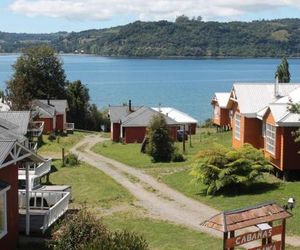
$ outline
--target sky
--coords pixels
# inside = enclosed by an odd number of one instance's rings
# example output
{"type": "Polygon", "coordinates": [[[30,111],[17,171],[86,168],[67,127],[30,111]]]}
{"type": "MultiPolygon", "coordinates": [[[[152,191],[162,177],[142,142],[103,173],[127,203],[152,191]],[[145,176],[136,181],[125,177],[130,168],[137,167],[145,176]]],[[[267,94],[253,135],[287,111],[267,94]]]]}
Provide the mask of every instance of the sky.
{"type": "Polygon", "coordinates": [[[122,25],[138,20],[147,21],[165,20],[174,21],[176,17],[183,14],[190,17],[194,17],[201,16],[204,21],[248,21],[265,19],[288,18],[300,17],[300,0],[0,0],[0,31],[24,33],[48,33],[62,31],[78,31],[90,29],[96,29],[122,25]]]}

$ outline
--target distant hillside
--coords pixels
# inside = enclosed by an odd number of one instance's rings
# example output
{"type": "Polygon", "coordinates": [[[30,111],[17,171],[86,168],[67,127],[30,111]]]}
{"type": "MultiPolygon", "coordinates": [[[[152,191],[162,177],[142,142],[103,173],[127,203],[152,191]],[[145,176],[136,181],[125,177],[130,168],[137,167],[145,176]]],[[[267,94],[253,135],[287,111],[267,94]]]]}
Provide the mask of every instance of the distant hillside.
{"type": "Polygon", "coordinates": [[[0,52],[18,52],[23,48],[32,44],[43,43],[48,43],[54,47],[58,52],[73,53],[76,51],[92,54],[107,56],[161,57],[176,56],[193,56],[197,57],[210,56],[270,57],[280,57],[284,55],[292,57],[300,57],[300,19],[281,19],[269,21],[237,22],[222,23],[218,22],[205,22],[197,20],[190,20],[186,18],[182,18],[174,22],[163,21],[153,22],[144,22],[138,21],[127,25],[115,27],[107,29],[91,30],[79,32],[61,32],[49,34],[24,34],[6,33],[0,32],[0,52]]]}

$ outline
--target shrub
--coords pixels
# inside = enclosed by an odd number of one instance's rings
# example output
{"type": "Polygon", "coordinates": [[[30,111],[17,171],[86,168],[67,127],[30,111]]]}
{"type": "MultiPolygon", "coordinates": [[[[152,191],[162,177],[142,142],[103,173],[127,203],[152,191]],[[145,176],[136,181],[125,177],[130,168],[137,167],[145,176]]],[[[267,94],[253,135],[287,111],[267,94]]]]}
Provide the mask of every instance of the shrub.
{"type": "Polygon", "coordinates": [[[65,163],[70,166],[76,166],[80,164],[78,163],[80,163],[77,155],[72,153],[69,153],[66,158],[66,159],[65,163]]]}
{"type": "Polygon", "coordinates": [[[49,245],[55,250],[126,250],[144,250],[148,249],[148,244],[141,236],[127,231],[113,232],[106,228],[103,222],[85,209],[83,209],[76,214],[68,215],[52,233],[52,238],[49,245]]]}
{"type": "Polygon", "coordinates": [[[181,162],[185,161],[185,159],[183,155],[184,154],[182,154],[176,150],[175,151],[172,157],[172,161],[175,162],[181,162]]]}
{"type": "Polygon", "coordinates": [[[149,142],[147,146],[147,150],[146,150],[149,155],[152,156],[152,160],[155,162],[170,162],[172,158],[174,151],[174,143],[172,139],[171,139],[169,135],[169,131],[165,120],[163,116],[161,115],[156,115],[158,116],[154,116],[150,123],[149,129],[148,132],[149,142]]]}
{"type": "Polygon", "coordinates": [[[56,136],[53,132],[49,134],[48,139],[48,140],[52,142],[52,141],[56,140],[56,136]]]}
{"type": "Polygon", "coordinates": [[[268,160],[263,156],[262,152],[247,144],[246,144],[238,150],[229,150],[225,148],[217,148],[219,149],[205,151],[198,154],[198,158],[195,163],[191,172],[195,179],[193,180],[201,182],[207,186],[206,194],[214,194],[219,191],[221,191],[228,187],[240,185],[245,186],[249,186],[264,176],[261,174],[272,170],[272,167],[268,160]]]}

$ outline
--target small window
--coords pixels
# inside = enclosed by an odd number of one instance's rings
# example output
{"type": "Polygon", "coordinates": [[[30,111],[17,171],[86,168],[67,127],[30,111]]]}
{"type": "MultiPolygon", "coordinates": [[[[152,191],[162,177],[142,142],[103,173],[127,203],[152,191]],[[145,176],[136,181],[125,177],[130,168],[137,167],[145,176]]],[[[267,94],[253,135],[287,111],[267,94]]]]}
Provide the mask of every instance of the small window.
{"type": "Polygon", "coordinates": [[[240,140],[240,125],[241,115],[237,113],[235,115],[235,129],[234,133],[235,135],[235,139],[240,140]]]}
{"type": "Polygon", "coordinates": [[[0,191],[0,239],[6,235],[7,233],[7,204],[6,193],[9,188],[10,187],[5,188],[5,189],[0,191]]]}
{"type": "Polygon", "coordinates": [[[265,135],[266,141],[266,151],[274,155],[275,154],[276,142],[276,127],[269,124],[266,124],[266,131],[265,135]]]}
{"type": "Polygon", "coordinates": [[[265,137],[266,135],[266,124],[263,120],[262,125],[262,136],[265,137]]]}

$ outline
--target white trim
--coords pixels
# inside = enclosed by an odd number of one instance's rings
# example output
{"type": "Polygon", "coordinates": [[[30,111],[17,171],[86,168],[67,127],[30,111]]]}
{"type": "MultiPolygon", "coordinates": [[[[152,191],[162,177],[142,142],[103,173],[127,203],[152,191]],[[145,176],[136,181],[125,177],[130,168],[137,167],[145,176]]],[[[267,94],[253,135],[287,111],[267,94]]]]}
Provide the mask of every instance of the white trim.
{"type": "Polygon", "coordinates": [[[6,187],[5,189],[1,190],[0,195],[1,197],[3,194],[4,204],[4,209],[3,213],[4,212],[3,216],[4,216],[3,230],[0,234],[0,239],[4,237],[8,233],[7,226],[7,192],[10,188],[10,186],[6,187]]]}
{"type": "Polygon", "coordinates": [[[236,112],[234,116],[234,137],[236,140],[240,140],[241,138],[241,114],[237,112],[236,112]],[[237,128],[237,120],[239,124],[238,127],[238,131],[237,128]]]}
{"type": "Polygon", "coordinates": [[[266,128],[265,145],[265,149],[266,151],[274,156],[275,156],[276,152],[276,133],[277,131],[276,126],[275,126],[271,124],[266,123],[266,128]],[[273,148],[273,150],[271,149],[269,148],[273,148]]]}

